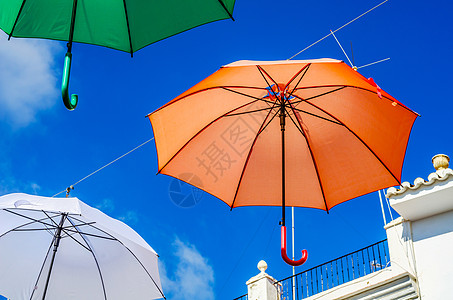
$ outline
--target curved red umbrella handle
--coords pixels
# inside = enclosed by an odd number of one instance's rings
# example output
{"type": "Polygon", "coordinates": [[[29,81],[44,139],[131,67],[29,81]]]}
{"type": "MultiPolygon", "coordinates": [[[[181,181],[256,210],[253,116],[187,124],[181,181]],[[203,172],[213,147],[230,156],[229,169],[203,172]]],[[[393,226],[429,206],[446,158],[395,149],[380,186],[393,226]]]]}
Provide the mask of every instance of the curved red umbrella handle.
{"type": "Polygon", "coordinates": [[[288,264],[292,266],[299,266],[305,263],[308,257],[308,253],[306,249],[302,250],[302,258],[296,261],[295,261],[291,259],[287,256],[286,245],[286,226],[281,226],[281,255],[283,260],[288,264]]]}

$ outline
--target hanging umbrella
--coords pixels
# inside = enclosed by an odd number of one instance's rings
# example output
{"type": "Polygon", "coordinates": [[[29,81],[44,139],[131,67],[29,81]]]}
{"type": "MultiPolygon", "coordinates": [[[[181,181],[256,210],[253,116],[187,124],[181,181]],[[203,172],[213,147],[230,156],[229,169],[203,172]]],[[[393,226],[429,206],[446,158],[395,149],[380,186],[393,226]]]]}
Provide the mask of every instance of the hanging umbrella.
{"type": "Polygon", "coordinates": [[[77,105],[77,94],[69,98],[68,88],[71,62],[72,43],[77,42],[98,45],[131,53],[131,55],[136,51],[150,44],[190,29],[207,23],[232,17],[235,0],[154,1],[108,0],[89,1],[85,0],[68,0],[55,2],[42,0],[2,0],[0,4],[0,28],[10,36],[17,37],[40,38],[68,41],[68,50],[65,57],[62,87],[62,95],[66,107],[71,110],[77,105]]]}
{"type": "Polygon", "coordinates": [[[307,253],[303,250],[303,258],[295,263],[286,256],[285,206],[317,208],[328,211],[337,204],[379,189],[399,184],[404,157],[411,128],[417,115],[377,86],[372,79],[367,79],[341,61],[330,59],[311,60],[262,62],[254,61],[240,61],[225,66],[164,106],[149,115],[154,133],[158,157],[159,173],[169,175],[184,180],[183,174],[191,173],[200,180],[190,183],[219,198],[231,207],[259,205],[266,206],[282,206],[282,256],[287,263],[299,265],[305,261],[307,253]]]}
{"type": "Polygon", "coordinates": [[[92,299],[154,299],[163,297],[158,271],[157,254],[135,231],[125,224],[112,218],[74,198],[49,198],[18,193],[0,196],[0,294],[12,299],[47,299],[92,299]]]}

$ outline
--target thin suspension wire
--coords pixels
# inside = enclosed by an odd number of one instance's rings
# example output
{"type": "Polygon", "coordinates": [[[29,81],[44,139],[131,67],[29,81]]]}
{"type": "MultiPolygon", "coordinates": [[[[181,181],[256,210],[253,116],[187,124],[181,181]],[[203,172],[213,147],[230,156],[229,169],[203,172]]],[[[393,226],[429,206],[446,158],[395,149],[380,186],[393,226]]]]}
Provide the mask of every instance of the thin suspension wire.
{"type": "Polygon", "coordinates": [[[247,245],[243,248],[242,253],[241,253],[226,279],[220,289],[220,291],[224,291],[223,290],[230,279],[235,270],[239,264],[241,260],[252,243],[265,221],[268,217],[269,216],[272,209],[269,208],[266,214],[259,225],[256,229],[252,236],[249,239],[247,245]]]}
{"type": "Polygon", "coordinates": [[[386,58],[372,63],[370,63],[356,68],[358,69],[373,65],[375,64],[389,60],[390,60],[390,58],[386,58]]]}
{"type": "MultiPolygon", "coordinates": [[[[100,171],[108,166],[112,164],[131,153],[140,148],[151,141],[154,140],[154,137],[144,142],[138,146],[129,151],[112,161],[98,169],[86,176],[76,182],[70,186],[71,188],[100,171]]],[[[62,193],[67,192],[67,189],[64,190],[52,196],[52,198],[57,196],[61,194],[62,193]]]]}
{"type": "Polygon", "coordinates": [[[327,35],[315,42],[310,45],[297,53],[286,60],[290,60],[306,50],[310,48],[316,44],[320,42],[331,35],[331,34],[336,32],[340,30],[358,19],[367,14],[370,12],[383,4],[389,0],[386,0],[384,1],[355,18],[327,35]]]}
{"type": "Polygon", "coordinates": [[[275,230],[278,226],[279,225],[275,224],[272,230],[271,235],[269,235],[269,237],[264,253],[262,257],[266,257],[266,255],[268,251],[270,244],[272,240],[273,235],[275,231],[275,230]]]}
{"type": "Polygon", "coordinates": [[[335,39],[341,49],[348,60],[352,68],[353,67],[354,67],[353,63],[351,61],[345,51],[340,43],[332,31],[333,30],[330,30],[332,35],[335,39]]]}
{"type": "MultiPolygon", "coordinates": [[[[338,44],[344,54],[348,60],[351,66],[354,70],[358,70],[358,69],[366,67],[382,62],[389,60],[391,59],[389,58],[387,58],[376,61],[362,66],[358,67],[354,65],[354,58],[352,53],[352,62],[349,58],[347,54],[339,41],[332,31],[332,35],[338,44]]],[[[351,47],[351,52],[352,50],[352,45],[351,47]]]]}

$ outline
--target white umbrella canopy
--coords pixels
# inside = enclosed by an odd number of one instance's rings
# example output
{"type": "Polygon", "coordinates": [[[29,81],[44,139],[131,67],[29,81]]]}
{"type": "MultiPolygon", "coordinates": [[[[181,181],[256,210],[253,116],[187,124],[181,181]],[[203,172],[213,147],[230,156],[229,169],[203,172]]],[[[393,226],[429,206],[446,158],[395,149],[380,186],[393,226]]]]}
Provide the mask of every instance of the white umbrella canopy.
{"type": "Polygon", "coordinates": [[[106,215],[100,211],[87,205],[76,198],[51,198],[18,193],[0,196],[0,294],[14,300],[26,299],[55,300],[88,299],[92,300],[137,299],[149,299],[164,298],[158,271],[158,255],[135,231],[125,224],[106,215]]]}

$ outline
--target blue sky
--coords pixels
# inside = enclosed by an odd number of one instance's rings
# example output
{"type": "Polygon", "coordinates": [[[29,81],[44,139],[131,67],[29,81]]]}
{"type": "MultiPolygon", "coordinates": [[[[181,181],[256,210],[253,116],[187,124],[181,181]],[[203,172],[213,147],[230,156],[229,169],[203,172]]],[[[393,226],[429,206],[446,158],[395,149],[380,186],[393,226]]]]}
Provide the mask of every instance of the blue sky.
{"type": "MultiPolygon", "coordinates": [[[[345,23],[381,2],[357,0],[337,1],[256,0],[237,1],[234,13],[235,21],[227,20],[208,24],[149,46],[137,52],[132,60],[127,53],[88,45],[74,44],[70,91],[79,93],[79,106],[71,113],[63,107],[59,90],[65,47],[64,42],[14,39],[8,42],[5,34],[0,34],[0,193],[21,192],[51,196],[152,137],[152,130],[146,115],[200,81],[223,65],[240,59],[263,60],[286,59],[345,23]]],[[[167,176],[157,174],[157,160],[154,143],[151,142],[76,186],[71,194],[132,226],[160,255],[164,291],[170,299],[231,299],[246,293],[245,281],[258,273],[256,265],[262,258],[269,264],[268,273],[278,279],[291,275],[291,268],[281,260],[279,252],[279,222],[281,211],[278,207],[244,207],[231,211],[223,202],[207,194],[197,195],[198,202],[188,208],[174,203],[180,201],[171,194],[177,183],[167,176]]],[[[439,152],[452,156],[451,114],[452,110],[451,83],[453,33],[452,4],[448,1],[390,1],[335,34],[349,55],[352,41],[355,62],[358,67],[390,56],[391,60],[359,70],[365,77],[372,77],[379,86],[422,116],[415,121],[408,147],[402,179],[411,182],[417,177],[426,178],[433,170],[430,158],[439,152]]],[[[311,209],[296,208],[296,249],[309,249],[309,260],[298,272],[386,238],[377,192],[337,206],[329,213],[311,209]]],[[[301,59],[326,57],[347,60],[332,36],[295,57],[301,59]]]]}

